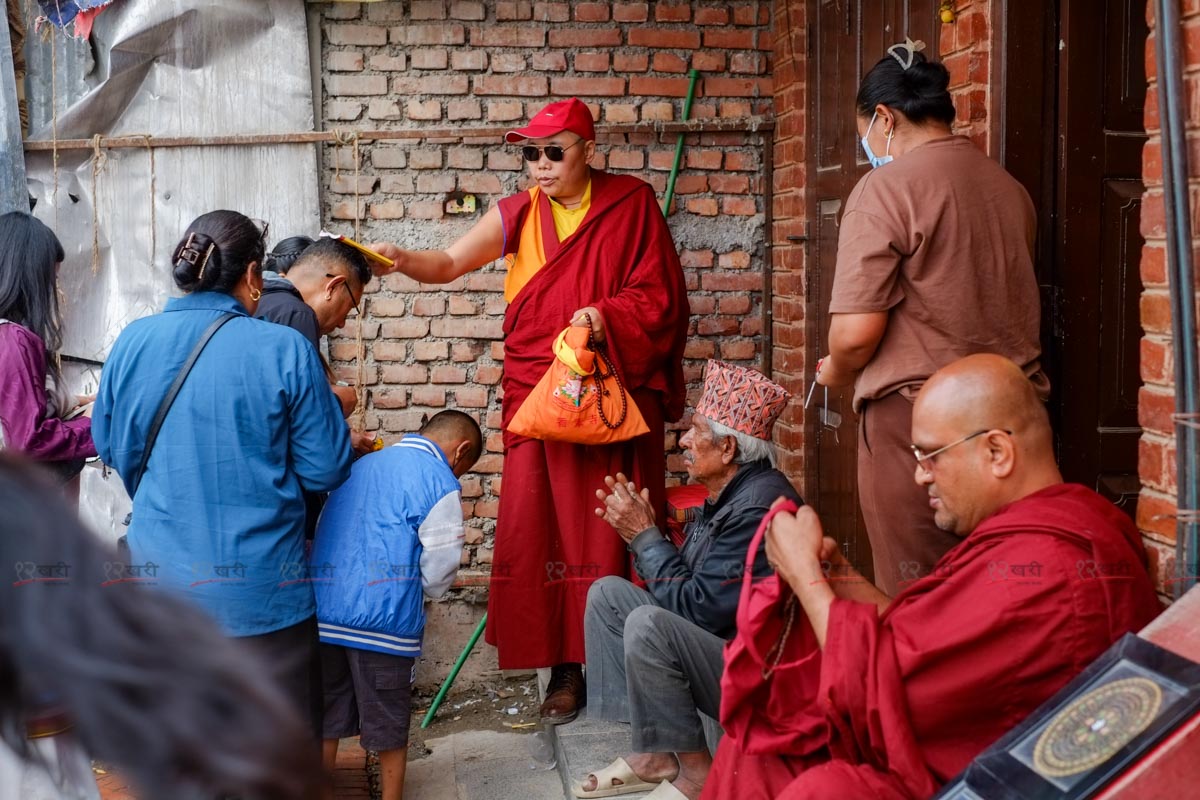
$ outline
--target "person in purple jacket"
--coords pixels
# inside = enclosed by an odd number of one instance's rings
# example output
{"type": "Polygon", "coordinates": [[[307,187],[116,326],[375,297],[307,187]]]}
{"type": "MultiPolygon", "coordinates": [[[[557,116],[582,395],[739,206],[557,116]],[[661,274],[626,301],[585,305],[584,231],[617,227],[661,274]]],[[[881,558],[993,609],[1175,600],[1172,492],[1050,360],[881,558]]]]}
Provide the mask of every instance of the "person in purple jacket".
{"type": "Polygon", "coordinates": [[[19,452],[49,468],[63,484],[73,479],[82,468],[85,459],[97,455],[91,434],[91,419],[86,415],[65,419],[84,399],[67,392],[55,353],[61,346],[61,316],[57,295],[57,272],[65,254],[59,239],[45,224],[25,212],[10,212],[0,216],[0,377],[0,448],[19,452]]]}

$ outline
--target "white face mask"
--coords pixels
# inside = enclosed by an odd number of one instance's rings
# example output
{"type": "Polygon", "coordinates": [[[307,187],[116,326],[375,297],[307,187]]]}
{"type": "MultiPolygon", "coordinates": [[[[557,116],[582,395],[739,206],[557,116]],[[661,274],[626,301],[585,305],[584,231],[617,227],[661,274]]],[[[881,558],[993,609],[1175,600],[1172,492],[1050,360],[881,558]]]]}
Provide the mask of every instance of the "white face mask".
{"type": "Polygon", "coordinates": [[[892,161],[893,157],[890,154],[890,144],[895,131],[888,132],[885,154],[881,156],[876,156],[873,152],[868,142],[868,137],[873,125],[877,118],[877,112],[873,115],[866,132],[861,139],[862,148],[870,163],[873,169],[881,166],[892,161]]]}

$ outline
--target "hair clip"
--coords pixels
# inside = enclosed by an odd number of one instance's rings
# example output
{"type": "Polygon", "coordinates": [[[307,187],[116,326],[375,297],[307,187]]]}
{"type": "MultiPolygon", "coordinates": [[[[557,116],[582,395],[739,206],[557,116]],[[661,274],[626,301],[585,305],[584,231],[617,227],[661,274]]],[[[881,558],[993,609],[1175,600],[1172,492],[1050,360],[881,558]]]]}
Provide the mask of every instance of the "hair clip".
{"type": "Polygon", "coordinates": [[[914,41],[907,37],[904,42],[897,43],[887,48],[887,54],[895,58],[904,71],[911,67],[915,57],[915,53],[924,50],[926,45],[923,41],[919,40],[914,41]],[[899,51],[904,50],[907,54],[907,60],[899,51]]]}

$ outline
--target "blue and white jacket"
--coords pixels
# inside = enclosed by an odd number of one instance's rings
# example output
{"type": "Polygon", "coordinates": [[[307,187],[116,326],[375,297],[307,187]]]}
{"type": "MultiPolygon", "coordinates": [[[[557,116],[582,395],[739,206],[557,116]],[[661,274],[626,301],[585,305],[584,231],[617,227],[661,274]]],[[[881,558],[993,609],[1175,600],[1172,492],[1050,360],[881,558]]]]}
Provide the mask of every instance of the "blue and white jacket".
{"type": "Polygon", "coordinates": [[[354,464],[350,478],[329,496],[318,523],[310,561],[310,573],[316,597],[320,639],[323,643],[410,657],[420,656],[425,620],[423,597],[439,598],[449,589],[459,565],[464,531],[459,483],[441,449],[429,439],[410,433],[395,445],[363,457],[354,464]]]}

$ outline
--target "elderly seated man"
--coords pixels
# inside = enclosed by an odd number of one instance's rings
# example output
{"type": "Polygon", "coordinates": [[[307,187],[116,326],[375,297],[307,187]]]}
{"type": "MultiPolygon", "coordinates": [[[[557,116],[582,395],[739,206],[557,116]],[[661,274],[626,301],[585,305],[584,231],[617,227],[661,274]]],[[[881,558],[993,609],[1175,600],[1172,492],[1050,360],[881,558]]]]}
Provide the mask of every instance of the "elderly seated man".
{"type": "MultiPolygon", "coordinates": [[[[573,788],[576,797],[607,797],[657,787],[650,796],[698,796],[711,762],[699,713],[717,717],[723,645],[734,632],[740,581],[751,539],[773,500],[781,496],[802,502],[785,476],[775,468],[771,429],[791,395],[756,371],[709,360],[703,394],[681,443],[690,478],[708,488],[709,495],[678,550],[657,527],[648,496],[620,475],[606,479],[610,492],[596,491],[605,506],[596,510],[629,545],[645,590],[619,577],[605,577],[590,588],[585,615],[589,714],[602,719],[631,722],[633,753],[586,777],[573,788]]],[[[764,575],[769,571],[761,548],[755,562],[755,574],[764,575]]]]}
{"type": "Polygon", "coordinates": [[[762,676],[726,671],[722,720],[729,722],[704,792],[705,798],[928,798],[978,754],[1054,694],[1123,634],[1140,629],[1160,611],[1138,531],[1126,516],[1088,487],[1064,483],[1056,464],[1048,415],[1034,388],[1016,364],[997,355],[978,354],[956,361],[932,375],[915,400],[911,432],[916,482],[927,490],[937,526],[962,538],[928,574],[890,600],[841,560],[811,509],[775,515],[766,536],[767,555],[802,606],[794,632],[804,644],[786,657],[811,655],[800,674],[789,673],[785,690],[793,701],[781,707],[758,698],[747,718],[733,707],[744,683],[763,688],[762,676]],[[774,754],[754,741],[754,724],[805,732],[794,752],[774,754]]]}

